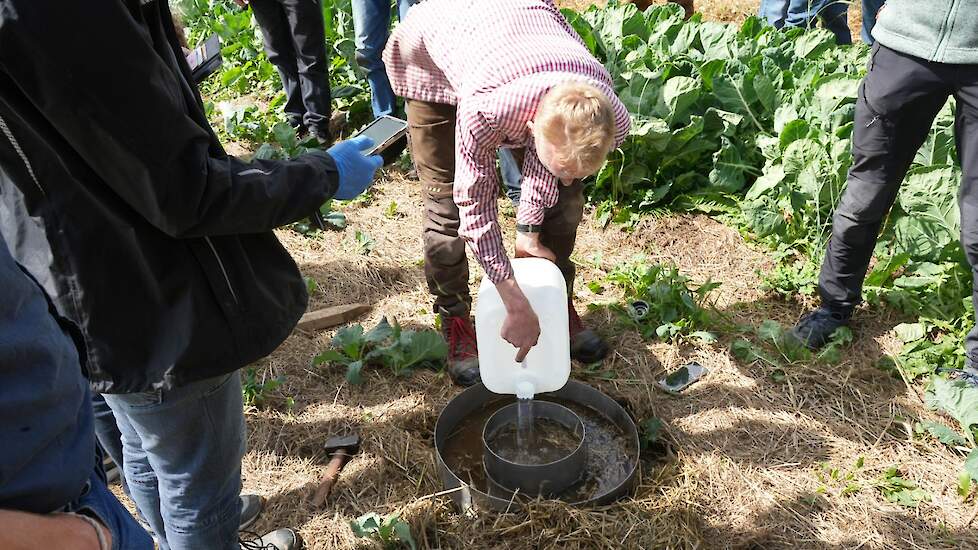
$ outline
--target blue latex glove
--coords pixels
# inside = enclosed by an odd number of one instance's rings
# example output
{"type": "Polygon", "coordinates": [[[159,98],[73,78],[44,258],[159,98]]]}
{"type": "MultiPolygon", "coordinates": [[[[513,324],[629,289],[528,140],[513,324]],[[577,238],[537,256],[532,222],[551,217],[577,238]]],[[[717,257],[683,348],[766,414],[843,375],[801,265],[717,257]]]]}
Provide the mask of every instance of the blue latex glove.
{"type": "Polygon", "coordinates": [[[350,200],[355,198],[366,190],[372,182],[376,172],[383,164],[383,158],[379,155],[366,156],[362,151],[367,150],[374,146],[374,140],[366,136],[360,136],[348,140],[342,141],[329,148],[326,152],[333,158],[339,174],[339,185],[333,198],[341,200],[350,200]]]}

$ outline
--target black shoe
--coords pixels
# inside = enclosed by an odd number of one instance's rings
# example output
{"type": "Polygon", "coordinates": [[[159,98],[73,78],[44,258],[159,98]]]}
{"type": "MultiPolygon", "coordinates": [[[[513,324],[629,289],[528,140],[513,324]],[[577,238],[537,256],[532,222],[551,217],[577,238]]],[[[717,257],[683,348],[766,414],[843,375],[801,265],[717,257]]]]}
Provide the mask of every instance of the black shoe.
{"type": "Polygon", "coordinates": [[[584,326],[572,303],[568,302],[568,310],[570,341],[570,352],[571,358],[585,364],[595,363],[603,360],[609,352],[609,348],[598,334],[584,326]]]}
{"type": "Polygon", "coordinates": [[[825,307],[821,307],[801,317],[790,333],[798,340],[812,350],[818,350],[828,343],[837,328],[848,325],[851,315],[846,315],[839,312],[832,311],[825,307]]]}
{"type": "Polygon", "coordinates": [[[312,127],[314,128],[309,128],[309,136],[317,141],[319,146],[324,149],[330,147],[333,143],[333,139],[328,129],[323,129],[312,127]]]}
{"type": "Polygon", "coordinates": [[[450,377],[455,384],[464,387],[472,386],[481,380],[477,350],[475,330],[468,316],[462,317],[454,317],[442,316],[443,326],[442,330],[449,347],[447,363],[447,370],[450,377]]]}
{"type": "Polygon", "coordinates": [[[308,135],[308,130],[303,123],[301,119],[288,118],[287,122],[292,129],[294,130],[297,140],[300,141],[308,135]]]}
{"type": "Polygon", "coordinates": [[[241,510],[239,530],[244,530],[251,526],[257,519],[263,510],[264,500],[260,495],[244,494],[239,497],[241,505],[241,510]]]}

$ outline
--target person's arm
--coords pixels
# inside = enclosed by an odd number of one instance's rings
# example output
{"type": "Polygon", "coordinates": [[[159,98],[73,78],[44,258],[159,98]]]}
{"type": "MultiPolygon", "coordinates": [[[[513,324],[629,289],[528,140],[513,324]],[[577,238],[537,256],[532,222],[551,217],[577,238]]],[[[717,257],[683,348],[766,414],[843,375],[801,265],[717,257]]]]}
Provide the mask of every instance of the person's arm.
{"type": "Polygon", "coordinates": [[[95,530],[96,526],[100,529],[104,540],[109,544],[105,548],[111,548],[112,534],[105,526],[98,522],[94,525],[83,518],[70,514],[56,514],[44,515],[8,510],[0,510],[0,548],[7,550],[32,550],[43,548],[66,550],[100,550],[99,537],[95,530]]]}
{"type": "MultiPolygon", "coordinates": [[[[538,225],[543,223],[546,209],[555,205],[559,195],[558,180],[540,161],[534,148],[528,147],[525,154],[522,170],[521,194],[517,212],[517,224],[538,225]]],[[[516,257],[532,256],[557,261],[554,253],[540,242],[541,233],[530,233],[518,232],[516,239],[516,257]]]]}
{"type": "Polygon", "coordinates": [[[629,112],[620,99],[614,92],[612,87],[605,84],[603,85],[599,84],[599,88],[605,92],[612,105],[615,114],[616,132],[614,144],[614,148],[619,148],[629,134],[631,125],[629,112]]]}
{"type": "MultiPolygon", "coordinates": [[[[200,107],[188,104],[192,95],[182,77],[162,58],[179,54],[152,42],[121,1],[63,2],[56,0],[0,0],[0,68],[96,173],[126,203],[155,226],[173,237],[262,232],[306,217],[334,194],[338,185],[335,164],[326,152],[307,154],[290,161],[258,161],[248,164],[213,147],[210,134],[186,113],[200,107]]],[[[151,4],[161,19],[170,19],[165,1],[151,4]]]]}
{"type": "Polygon", "coordinates": [[[459,211],[460,224],[459,234],[467,243],[489,279],[496,284],[513,277],[512,267],[503,244],[503,237],[498,221],[497,201],[499,182],[495,167],[495,153],[499,139],[477,106],[462,102],[458,109],[456,129],[456,160],[454,192],[454,199],[459,211]]]}
{"type": "Polygon", "coordinates": [[[495,152],[500,140],[476,105],[466,104],[459,105],[456,129],[456,166],[454,198],[459,210],[460,225],[459,234],[468,244],[489,278],[496,286],[508,314],[500,333],[504,339],[519,349],[516,360],[521,361],[538,340],[540,331],[538,318],[513,277],[512,267],[503,245],[502,233],[498,221],[497,197],[499,184],[495,166],[495,152]]]}

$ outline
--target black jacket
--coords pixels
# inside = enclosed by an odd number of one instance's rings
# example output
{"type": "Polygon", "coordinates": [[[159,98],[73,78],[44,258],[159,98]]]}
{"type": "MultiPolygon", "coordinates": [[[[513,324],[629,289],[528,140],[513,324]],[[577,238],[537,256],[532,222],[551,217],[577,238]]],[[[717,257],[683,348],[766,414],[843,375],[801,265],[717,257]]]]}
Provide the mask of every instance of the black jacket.
{"type": "Polygon", "coordinates": [[[258,161],[248,164],[225,153],[210,128],[175,34],[166,0],[0,0],[0,215],[0,228],[15,256],[55,298],[60,312],[79,325],[86,339],[88,373],[96,392],[125,393],[181,384],[230,372],[271,352],[286,338],[305,309],[307,296],[298,268],[270,230],[304,217],[332,196],[338,183],[335,165],[322,151],[287,161],[258,161]]]}

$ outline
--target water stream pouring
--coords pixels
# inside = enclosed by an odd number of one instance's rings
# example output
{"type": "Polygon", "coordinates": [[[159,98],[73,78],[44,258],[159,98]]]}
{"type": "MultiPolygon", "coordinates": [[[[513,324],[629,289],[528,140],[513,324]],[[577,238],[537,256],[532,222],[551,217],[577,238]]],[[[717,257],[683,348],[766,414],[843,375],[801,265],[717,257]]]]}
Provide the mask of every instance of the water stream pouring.
{"type": "Polygon", "coordinates": [[[573,486],[582,479],[586,460],[585,427],[580,417],[566,406],[546,401],[539,401],[534,404],[535,411],[534,422],[547,423],[552,426],[547,432],[538,434],[538,441],[528,448],[520,442],[515,450],[508,446],[512,437],[513,424],[517,422],[517,412],[522,403],[505,406],[494,413],[486,423],[483,431],[484,465],[491,492],[504,497],[515,491],[533,497],[540,495],[553,498],[573,486]]]}
{"type": "Polygon", "coordinates": [[[522,496],[556,498],[576,505],[596,505],[610,502],[628,492],[637,477],[639,441],[634,421],[619,403],[586,384],[570,380],[570,352],[567,289],[561,272],[551,261],[535,258],[523,258],[512,261],[515,279],[539,319],[541,335],[522,363],[516,362],[517,349],[500,337],[507,312],[494,285],[486,278],[481,286],[476,307],[476,332],[482,384],[470,387],[448,403],[435,425],[435,451],[439,474],[455,503],[464,511],[474,508],[508,511],[519,509],[522,496]]]}

